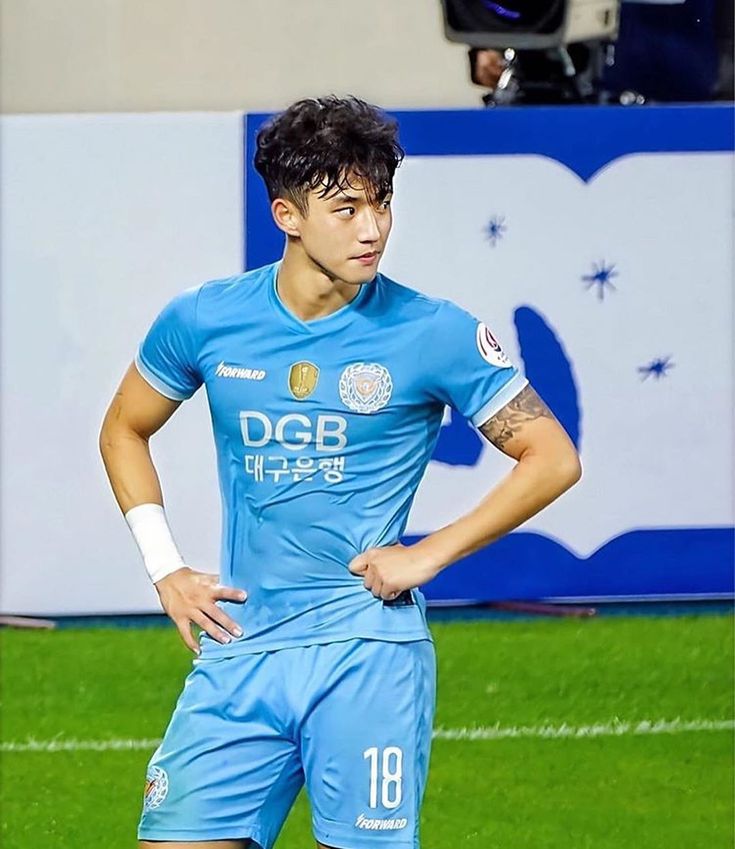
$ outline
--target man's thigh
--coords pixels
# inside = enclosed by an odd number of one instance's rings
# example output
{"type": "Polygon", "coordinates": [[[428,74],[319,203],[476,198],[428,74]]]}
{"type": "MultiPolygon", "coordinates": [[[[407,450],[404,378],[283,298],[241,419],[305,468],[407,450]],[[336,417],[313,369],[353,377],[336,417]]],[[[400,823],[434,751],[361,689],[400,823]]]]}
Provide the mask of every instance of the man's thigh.
{"type": "Polygon", "coordinates": [[[320,667],[313,676],[321,691],[314,691],[312,704],[301,726],[301,755],[311,807],[314,837],[322,846],[343,849],[363,849],[374,846],[383,849],[415,849],[418,845],[419,813],[427,776],[435,699],[435,662],[433,645],[429,640],[407,643],[357,640],[320,647],[320,667]]]}

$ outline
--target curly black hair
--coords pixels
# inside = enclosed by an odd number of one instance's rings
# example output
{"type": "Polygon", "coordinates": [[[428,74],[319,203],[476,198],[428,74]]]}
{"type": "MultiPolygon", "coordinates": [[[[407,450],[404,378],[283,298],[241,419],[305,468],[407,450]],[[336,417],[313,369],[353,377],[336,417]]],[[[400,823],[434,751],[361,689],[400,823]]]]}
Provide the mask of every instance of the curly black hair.
{"type": "Polygon", "coordinates": [[[308,213],[308,194],[322,185],[321,198],[336,190],[350,186],[349,177],[358,177],[371,201],[382,201],[392,190],[393,177],[404,156],[404,152],[399,143],[397,123],[383,114],[379,109],[353,96],[342,98],[331,95],[324,97],[300,100],[267,121],[257,133],[254,166],[264,180],[271,201],[277,197],[286,197],[292,200],[303,215],[308,213]]]}

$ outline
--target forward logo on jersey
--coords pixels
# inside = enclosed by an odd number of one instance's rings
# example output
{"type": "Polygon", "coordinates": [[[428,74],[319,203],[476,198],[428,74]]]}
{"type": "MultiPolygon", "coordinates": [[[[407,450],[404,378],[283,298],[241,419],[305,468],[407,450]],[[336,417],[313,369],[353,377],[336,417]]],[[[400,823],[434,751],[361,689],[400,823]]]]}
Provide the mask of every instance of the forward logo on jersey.
{"type": "Polygon", "coordinates": [[[485,324],[479,322],[476,333],[476,340],[478,349],[482,357],[490,364],[499,368],[508,368],[513,365],[503,351],[500,345],[485,324]]]}
{"type": "Polygon", "coordinates": [[[266,375],[266,371],[261,369],[255,369],[238,366],[229,365],[221,361],[215,369],[215,375],[219,377],[234,378],[249,380],[263,380],[266,375]]]}
{"type": "Polygon", "coordinates": [[[311,362],[306,361],[302,361],[292,365],[290,369],[288,383],[291,394],[298,400],[303,400],[313,393],[317,385],[319,374],[319,368],[311,362]]]}
{"type": "Polygon", "coordinates": [[[339,383],[339,391],[342,402],[353,411],[361,413],[372,413],[384,407],[388,402],[392,394],[393,386],[390,374],[384,366],[376,363],[357,363],[349,366],[342,373],[339,383]]]}
{"type": "Polygon", "coordinates": [[[144,810],[148,811],[159,807],[167,796],[169,784],[168,780],[168,776],[165,770],[156,766],[150,766],[147,772],[144,796],[144,810]]]}

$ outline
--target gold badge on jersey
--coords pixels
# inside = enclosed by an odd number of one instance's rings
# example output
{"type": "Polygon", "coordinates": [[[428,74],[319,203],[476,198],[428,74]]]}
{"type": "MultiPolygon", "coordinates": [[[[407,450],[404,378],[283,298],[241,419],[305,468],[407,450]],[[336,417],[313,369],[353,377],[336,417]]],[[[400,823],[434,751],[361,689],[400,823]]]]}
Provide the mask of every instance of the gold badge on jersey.
{"type": "Polygon", "coordinates": [[[290,369],[288,382],[290,391],[295,398],[299,400],[303,400],[313,393],[317,385],[319,374],[319,368],[312,363],[307,361],[302,361],[292,365],[290,369]]]}

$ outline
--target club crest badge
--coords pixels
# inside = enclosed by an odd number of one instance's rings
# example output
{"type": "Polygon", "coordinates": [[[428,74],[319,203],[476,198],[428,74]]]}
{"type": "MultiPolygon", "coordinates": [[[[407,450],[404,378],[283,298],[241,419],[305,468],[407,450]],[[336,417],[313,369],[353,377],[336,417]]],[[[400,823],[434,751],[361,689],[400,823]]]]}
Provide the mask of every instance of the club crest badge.
{"type": "Polygon", "coordinates": [[[147,811],[155,809],[159,807],[167,796],[169,785],[168,776],[165,770],[156,766],[150,766],[147,771],[144,795],[144,810],[147,811]]]}
{"type": "Polygon", "coordinates": [[[476,333],[476,340],[478,349],[482,357],[490,364],[499,368],[507,368],[512,367],[512,363],[503,351],[500,345],[485,324],[479,322],[476,333]]]}
{"type": "Polygon", "coordinates": [[[342,402],[350,409],[359,413],[372,413],[386,406],[392,395],[393,386],[390,374],[384,366],[376,363],[358,363],[348,366],[342,373],[339,383],[339,392],[342,402]]]}
{"type": "Polygon", "coordinates": [[[319,376],[319,368],[311,362],[305,361],[301,361],[292,365],[290,369],[288,383],[291,394],[298,400],[303,400],[312,394],[316,387],[319,376]]]}

